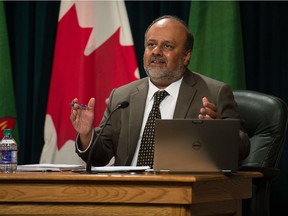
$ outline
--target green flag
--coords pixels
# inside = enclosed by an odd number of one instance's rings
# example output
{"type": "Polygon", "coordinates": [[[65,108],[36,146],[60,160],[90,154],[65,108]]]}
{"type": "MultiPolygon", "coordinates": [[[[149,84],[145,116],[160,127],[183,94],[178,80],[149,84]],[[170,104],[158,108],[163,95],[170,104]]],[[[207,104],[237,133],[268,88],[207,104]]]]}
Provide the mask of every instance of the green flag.
{"type": "Polygon", "coordinates": [[[13,136],[16,141],[18,141],[18,130],[16,126],[16,111],[14,93],[11,67],[9,47],[8,39],[8,35],[5,16],[4,5],[3,1],[0,1],[0,140],[3,136],[3,129],[8,128],[13,129],[13,136]]]}
{"type": "Polygon", "coordinates": [[[195,38],[193,52],[191,61],[189,65],[189,69],[227,83],[231,86],[233,90],[240,89],[245,89],[245,82],[244,59],[242,41],[242,36],[240,14],[239,2],[235,1],[192,1],[191,4],[188,27],[193,33],[195,38]]]}

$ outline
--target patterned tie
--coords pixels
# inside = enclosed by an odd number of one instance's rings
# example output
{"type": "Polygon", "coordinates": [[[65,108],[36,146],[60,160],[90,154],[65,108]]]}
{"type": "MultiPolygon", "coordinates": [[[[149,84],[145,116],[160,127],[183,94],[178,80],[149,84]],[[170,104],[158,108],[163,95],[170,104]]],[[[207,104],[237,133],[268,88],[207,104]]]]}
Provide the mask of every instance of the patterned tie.
{"type": "Polygon", "coordinates": [[[154,95],[154,103],[147,120],[144,130],[142,138],[138,157],[137,166],[149,166],[153,169],[154,148],[155,125],[155,119],[161,119],[161,115],[160,111],[159,106],[161,102],[168,94],[166,91],[156,91],[154,95]]]}

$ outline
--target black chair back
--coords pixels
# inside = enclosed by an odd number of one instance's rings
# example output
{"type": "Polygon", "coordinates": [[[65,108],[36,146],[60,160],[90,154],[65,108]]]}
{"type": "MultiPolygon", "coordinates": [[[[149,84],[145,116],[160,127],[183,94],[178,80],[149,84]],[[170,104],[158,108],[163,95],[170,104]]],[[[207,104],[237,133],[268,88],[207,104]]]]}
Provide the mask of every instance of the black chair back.
{"type": "Polygon", "coordinates": [[[233,92],[238,106],[238,110],[245,122],[244,127],[250,138],[251,144],[251,148],[248,157],[241,162],[240,170],[253,171],[259,171],[263,173],[264,177],[262,178],[253,180],[254,189],[253,192],[253,197],[249,205],[249,215],[254,216],[270,216],[270,191],[271,183],[279,173],[278,165],[283,151],[287,130],[287,104],[281,99],[274,96],[259,92],[247,90],[237,90],[233,92]]]}
{"type": "Polygon", "coordinates": [[[258,92],[245,90],[236,90],[234,93],[235,99],[238,105],[238,109],[242,117],[245,121],[245,129],[251,140],[251,148],[249,156],[240,164],[243,166],[272,167],[276,168],[278,166],[282,151],[287,129],[287,104],[281,99],[273,96],[258,92]]]}

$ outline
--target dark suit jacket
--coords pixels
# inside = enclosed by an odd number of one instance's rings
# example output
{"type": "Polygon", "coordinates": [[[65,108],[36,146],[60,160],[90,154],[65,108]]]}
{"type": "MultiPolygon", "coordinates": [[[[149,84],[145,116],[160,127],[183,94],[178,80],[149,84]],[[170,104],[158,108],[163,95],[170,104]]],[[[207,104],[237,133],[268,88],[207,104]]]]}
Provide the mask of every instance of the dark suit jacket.
{"type": "MultiPolygon", "coordinates": [[[[148,91],[148,77],[130,83],[121,87],[115,89],[111,92],[108,104],[102,120],[99,127],[94,130],[93,142],[110,113],[118,104],[124,101],[128,101],[130,105],[126,108],[120,109],[113,113],[110,120],[104,129],[101,137],[94,148],[92,163],[95,166],[102,166],[107,164],[114,155],[115,157],[115,165],[131,165],[132,160],[135,152],[142,124],[146,99],[148,91]]],[[[173,118],[198,118],[199,111],[202,106],[202,98],[205,96],[208,100],[216,105],[219,113],[223,119],[228,118],[240,118],[237,110],[237,105],[235,101],[230,87],[226,84],[196,73],[187,70],[181,84],[173,118]]],[[[240,152],[239,159],[241,160],[248,155],[250,147],[249,139],[246,133],[239,132],[244,144],[240,148],[240,152]]],[[[76,149],[77,154],[85,161],[87,161],[89,150],[82,154],[76,149]]],[[[77,146],[78,140],[75,141],[77,146]]]]}

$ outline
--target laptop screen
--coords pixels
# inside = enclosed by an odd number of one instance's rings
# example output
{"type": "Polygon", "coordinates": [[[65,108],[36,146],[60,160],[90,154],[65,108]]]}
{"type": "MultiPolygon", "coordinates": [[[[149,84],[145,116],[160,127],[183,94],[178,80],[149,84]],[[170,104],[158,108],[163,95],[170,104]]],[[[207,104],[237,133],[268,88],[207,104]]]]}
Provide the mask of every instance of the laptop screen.
{"type": "Polygon", "coordinates": [[[225,119],[210,120],[188,119],[157,119],[155,127],[154,165],[153,166],[154,171],[184,172],[217,173],[221,172],[222,173],[236,172],[238,168],[238,159],[239,145],[241,141],[239,134],[240,124],[240,119],[225,119]]]}

